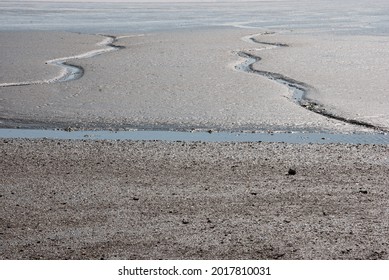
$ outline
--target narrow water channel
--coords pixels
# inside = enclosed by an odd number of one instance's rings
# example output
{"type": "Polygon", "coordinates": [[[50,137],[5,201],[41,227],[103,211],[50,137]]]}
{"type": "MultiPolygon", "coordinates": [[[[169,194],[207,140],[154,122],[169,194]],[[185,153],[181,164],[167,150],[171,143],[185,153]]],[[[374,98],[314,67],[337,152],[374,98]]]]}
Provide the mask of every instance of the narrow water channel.
{"type": "Polygon", "coordinates": [[[389,144],[389,134],[341,134],[319,133],[246,133],[220,132],[190,132],[168,131],[73,131],[69,132],[61,130],[18,129],[0,129],[0,138],[7,139],[56,139],[79,140],[129,140],[138,141],[142,140],[151,141],[190,141],[213,142],[273,142],[296,143],[333,143],[356,144],[389,144]]]}

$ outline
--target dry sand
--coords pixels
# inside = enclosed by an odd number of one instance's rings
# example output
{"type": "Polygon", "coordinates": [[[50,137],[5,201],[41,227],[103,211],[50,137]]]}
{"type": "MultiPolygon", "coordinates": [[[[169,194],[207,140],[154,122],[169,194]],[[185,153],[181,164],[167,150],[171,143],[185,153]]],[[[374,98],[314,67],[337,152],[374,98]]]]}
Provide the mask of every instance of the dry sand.
{"type": "Polygon", "coordinates": [[[388,259],[389,255],[389,177],[389,146],[359,145],[299,145],[252,143],[235,144],[92,141],[2,140],[0,144],[0,165],[2,172],[0,179],[0,259],[268,259],[388,259]],[[296,175],[287,175],[290,168],[296,171],[296,175]]]}

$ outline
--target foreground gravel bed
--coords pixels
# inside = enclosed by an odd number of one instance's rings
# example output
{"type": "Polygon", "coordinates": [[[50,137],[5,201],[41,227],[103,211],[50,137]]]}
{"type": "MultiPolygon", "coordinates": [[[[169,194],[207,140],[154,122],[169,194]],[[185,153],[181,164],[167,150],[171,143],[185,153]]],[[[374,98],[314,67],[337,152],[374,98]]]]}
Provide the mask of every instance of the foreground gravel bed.
{"type": "Polygon", "coordinates": [[[389,259],[389,146],[369,145],[338,145],[259,143],[204,143],[125,141],[9,140],[0,140],[0,259],[389,259]]]}

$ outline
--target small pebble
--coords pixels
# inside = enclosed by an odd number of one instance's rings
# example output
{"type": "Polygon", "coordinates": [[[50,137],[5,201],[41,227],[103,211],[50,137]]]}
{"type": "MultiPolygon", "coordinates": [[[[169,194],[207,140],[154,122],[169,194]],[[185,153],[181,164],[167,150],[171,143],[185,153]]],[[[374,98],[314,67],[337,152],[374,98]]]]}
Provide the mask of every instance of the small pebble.
{"type": "Polygon", "coordinates": [[[288,173],[288,175],[296,175],[296,170],[289,168],[288,173]]]}

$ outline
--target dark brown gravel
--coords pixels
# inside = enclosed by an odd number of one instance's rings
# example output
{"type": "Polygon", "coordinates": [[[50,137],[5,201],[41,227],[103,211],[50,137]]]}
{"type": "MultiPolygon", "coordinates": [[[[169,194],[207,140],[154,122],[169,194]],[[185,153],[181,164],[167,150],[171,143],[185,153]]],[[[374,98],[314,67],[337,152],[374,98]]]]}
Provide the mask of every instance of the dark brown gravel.
{"type": "Polygon", "coordinates": [[[276,259],[389,259],[389,146],[369,145],[305,145],[256,143],[224,144],[109,141],[6,140],[0,140],[0,259],[276,259]],[[288,175],[292,166],[295,174],[288,175]]]}

